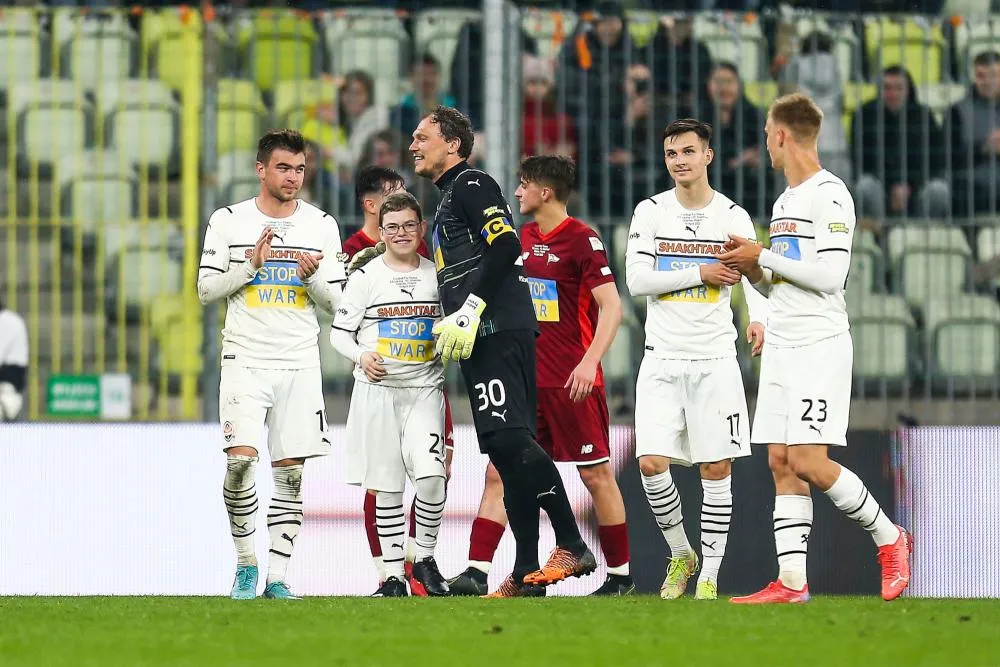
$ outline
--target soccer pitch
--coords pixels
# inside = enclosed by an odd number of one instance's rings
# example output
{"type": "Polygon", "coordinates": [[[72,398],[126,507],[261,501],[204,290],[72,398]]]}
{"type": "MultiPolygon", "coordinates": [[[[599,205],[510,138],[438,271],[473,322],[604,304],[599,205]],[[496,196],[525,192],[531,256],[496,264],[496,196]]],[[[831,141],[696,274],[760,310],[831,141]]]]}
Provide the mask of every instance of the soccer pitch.
{"type": "Polygon", "coordinates": [[[262,599],[239,604],[223,598],[0,598],[0,665],[293,665],[548,665],[750,665],[843,666],[847,665],[972,666],[1000,665],[1000,600],[902,600],[887,604],[876,598],[818,597],[805,606],[737,607],[726,602],[664,601],[648,595],[625,598],[557,598],[524,600],[315,598],[281,603],[262,599]]]}

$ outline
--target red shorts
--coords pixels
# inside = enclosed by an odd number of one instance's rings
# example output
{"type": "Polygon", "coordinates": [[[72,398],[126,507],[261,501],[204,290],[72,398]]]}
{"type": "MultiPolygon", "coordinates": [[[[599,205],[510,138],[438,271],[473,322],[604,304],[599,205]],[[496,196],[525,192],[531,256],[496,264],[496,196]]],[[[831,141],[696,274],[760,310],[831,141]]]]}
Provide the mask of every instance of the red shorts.
{"type": "Polygon", "coordinates": [[[559,388],[538,388],[537,393],[537,433],[539,445],[557,462],[571,462],[580,465],[592,465],[610,460],[609,429],[609,412],[604,387],[595,387],[587,398],[578,404],[569,399],[569,389],[559,388]]]}
{"type": "Polygon", "coordinates": [[[444,443],[446,447],[454,447],[454,428],[451,409],[447,393],[445,391],[444,402],[445,406],[444,423],[444,443]]]}

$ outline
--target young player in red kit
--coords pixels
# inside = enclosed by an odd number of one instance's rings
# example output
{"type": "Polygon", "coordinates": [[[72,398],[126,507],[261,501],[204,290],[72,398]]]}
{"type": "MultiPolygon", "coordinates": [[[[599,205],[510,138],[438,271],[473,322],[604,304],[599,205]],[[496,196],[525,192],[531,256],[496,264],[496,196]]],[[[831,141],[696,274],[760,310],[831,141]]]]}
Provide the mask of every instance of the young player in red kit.
{"type": "MultiPolygon", "coordinates": [[[[392,169],[374,166],[369,166],[358,171],[355,182],[355,194],[363,212],[364,220],[363,227],[343,242],[343,250],[350,258],[349,271],[366,260],[378,255],[378,251],[371,252],[369,257],[358,258],[359,253],[368,249],[375,249],[379,239],[378,213],[385,198],[394,193],[404,191],[404,178],[392,169]]],[[[382,553],[375,522],[375,494],[367,491],[364,504],[364,523],[372,556],[379,573],[380,581],[384,580],[384,568],[382,562],[382,553]]],[[[413,561],[413,549],[417,524],[411,507],[408,545],[405,571],[413,596],[427,596],[423,586],[411,576],[413,561]]],[[[446,469],[450,475],[453,446],[453,427],[450,406],[446,396],[445,403],[445,429],[446,469]]],[[[426,241],[422,238],[418,247],[418,255],[430,258],[426,241]]]]}
{"type": "MultiPolygon", "coordinates": [[[[522,259],[541,331],[537,340],[538,442],[557,462],[574,462],[593,499],[599,525],[599,537],[608,567],[608,578],[595,595],[626,595],[636,590],[629,571],[629,548],[623,500],[610,463],[609,416],[600,360],[610,347],[622,317],[622,306],[601,238],[589,226],[567,215],[566,203],[575,183],[575,166],[570,159],[557,156],[527,157],[520,170],[520,186],[516,191],[521,213],[535,217],[521,228],[522,259]]],[[[468,569],[448,582],[453,595],[482,595],[486,590],[487,572],[506,526],[502,482],[490,465],[480,509],[472,527],[468,569]]]]}

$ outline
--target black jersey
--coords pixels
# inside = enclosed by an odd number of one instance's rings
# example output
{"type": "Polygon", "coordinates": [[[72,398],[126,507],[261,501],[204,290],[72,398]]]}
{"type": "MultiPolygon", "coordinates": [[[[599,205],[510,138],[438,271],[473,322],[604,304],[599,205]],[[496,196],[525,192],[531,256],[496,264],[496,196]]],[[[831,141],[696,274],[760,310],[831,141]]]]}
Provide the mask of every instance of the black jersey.
{"type": "MultiPolygon", "coordinates": [[[[511,212],[498,184],[488,173],[473,168],[463,161],[448,170],[435,183],[441,192],[441,201],[434,215],[432,236],[434,261],[437,271],[441,304],[446,315],[456,312],[464,303],[478,281],[490,245],[501,235],[514,232],[511,222],[511,212]]],[[[498,331],[525,329],[537,331],[538,327],[527,281],[519,259],[503,278],[495,294],[489,299],[481,319],[480,335],[488,335],[498,331]]]]}

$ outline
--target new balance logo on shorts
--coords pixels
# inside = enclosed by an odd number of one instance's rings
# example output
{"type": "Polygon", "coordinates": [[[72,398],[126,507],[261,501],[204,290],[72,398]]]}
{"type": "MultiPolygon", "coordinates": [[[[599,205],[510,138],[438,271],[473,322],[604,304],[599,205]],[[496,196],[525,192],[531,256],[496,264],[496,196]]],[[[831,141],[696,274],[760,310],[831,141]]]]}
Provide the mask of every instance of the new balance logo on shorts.
{"type": "Polygon", "coordinates": [[[594,449],[594,444],[585,444],[581,446],[580,453],[584,455],[587,455],[592,453],[594,449]]]}

